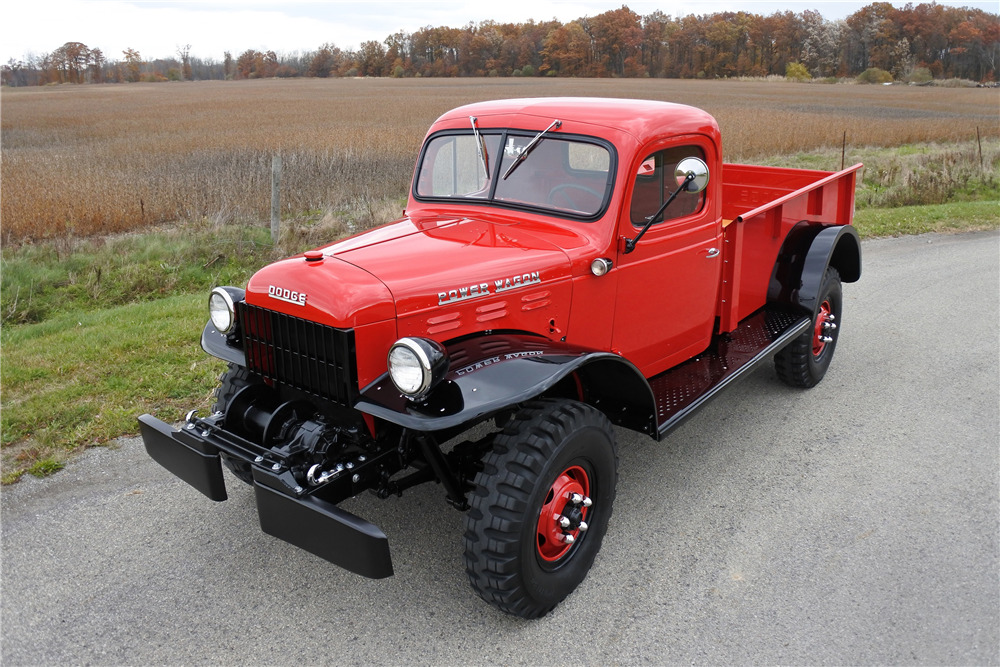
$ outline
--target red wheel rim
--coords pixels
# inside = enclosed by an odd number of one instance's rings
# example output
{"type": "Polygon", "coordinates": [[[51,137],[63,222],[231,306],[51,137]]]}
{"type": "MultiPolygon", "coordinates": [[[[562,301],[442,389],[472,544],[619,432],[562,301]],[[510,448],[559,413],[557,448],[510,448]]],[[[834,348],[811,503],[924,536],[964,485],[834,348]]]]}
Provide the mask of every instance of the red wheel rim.
{"type": "Polygon", "coordinates": [[[578,466],[573,466],[563,471],[555,480],[547,493],[540,512],[536,533],[536,546],[539,557],[544,561],[553,562],[563,557],[570,551],[582,532],[579,527],[581,521],[585,521],[590,510],[589,503],[590,487],[589,478],[584,469],[578,466]],[[586,499],[586,503],[574,503],[572,499],[574,495],[586,499]],[[569,527],[564,527],[562,518],[569,520],[569,527]]]}
{"type": "Polygon", "coordinates": [[[822,355],[828,343],[825,339],[827,336],[827,325],[829,324],[832,313],[831,305],[829,301],[824,301],[821,306],[814,325],[814,332],[812,348],[814,357],[818,357],[822,355]]]}

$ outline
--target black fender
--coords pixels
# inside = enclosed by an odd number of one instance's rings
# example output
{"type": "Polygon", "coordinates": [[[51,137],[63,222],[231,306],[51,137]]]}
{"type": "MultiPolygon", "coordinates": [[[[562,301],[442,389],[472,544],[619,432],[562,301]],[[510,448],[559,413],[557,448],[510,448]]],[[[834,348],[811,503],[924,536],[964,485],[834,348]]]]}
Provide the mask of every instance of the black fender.
{"type": "Polygon", "coordinates": [[[201,347],[207,354],[242,367],[246,367],[246,358],[243,349],[230,344],[228,336],[219,332],[215,327],[210,319],[204,329],[201,338],[201,347]]]}
{"type": "MultiPolygon", "coordinates": [[[[232,335],[224,334],[218,331],[210,318],[203,331],[201,339],[201,347],[207,353],[228,362],[242,367],[246,367],[246,359],[244,351],[238,345],[238,340],[232,335]]],[[[216,289],[225,290],[234,304],[238,304],[245,300],[245,290],[236,287],[222,286],[216,289]]]]}
{"type": "Polygon", "coordinates": [[[772,274],[768,292],[768,302],[789,305],[806,313],[815,314],[819,290],[827,268],[831,266],[837,269],[843,282],[855,282],[861,277],[861,248],[859,235],[852,225],[825,225],[803,221],[794,226],[787,236],[778,255],[772,274]]]}
{"type": "Polygon", "coordinates": [[[364,389],[354,407],[360,411],[408,429],[424,432],[439,431],[473,425],[522,403],[552,391],[589,403],[608,415],[612,422],[655,435],[655,401],[647,381],[633,364],[615,354],[587,349],[527,334],[513,333],[492,333],[456,341],[446,346],[450,367],[442,381],[421,401],[412,401],[401,395],[386,373],[364,389]]]}

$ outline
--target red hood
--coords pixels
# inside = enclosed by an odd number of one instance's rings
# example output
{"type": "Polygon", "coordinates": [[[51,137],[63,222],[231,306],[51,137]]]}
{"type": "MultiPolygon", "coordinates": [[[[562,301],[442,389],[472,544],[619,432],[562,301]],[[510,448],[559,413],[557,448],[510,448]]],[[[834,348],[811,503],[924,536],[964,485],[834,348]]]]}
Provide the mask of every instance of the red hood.
{"type": "Polygon", "coordinates": [[[553,241],[570,241],[567,247],[580,244],[579,236],[562,228],[550,230],[553,242],[514,223],[435,217],[416,220],[408,218],[324,248],[322,261],[307,261],[302,255],[267,266],[252,277],[247,289],[248,302],[333,326],[351,327],[397,317],[487,301],[491,295],[519,296],[522,300],[542,286],[549,288],[570,278],[570,259],[553,241]],[[291,302],[304,291],[305,306],[291,302]]]}
{"type": "Polygon", "coordinates": [[[452,218],[402,222],[398,224],[412,232],[405,236],[396,236],[389,241],[361,246],[332,247],[335,256],[379,277],[392,293],[396,303],[397,316],[401,317],[447,304],[451,305],[538,284],[555,282],[569,277],[569,261],[564,252],[550,242],[522,230],[519,225],[452,218]]]}
{"type": "Polygon", "coordinates": [[[326,257],[319,261],[308,261],[301,255],[266,266],[253,275],[247,286],[246,299],[248,303],[330,326],[348,328],[393,318],[395,314],[391,293],[381,281],[359,268],[331,257],[326,257]]]}

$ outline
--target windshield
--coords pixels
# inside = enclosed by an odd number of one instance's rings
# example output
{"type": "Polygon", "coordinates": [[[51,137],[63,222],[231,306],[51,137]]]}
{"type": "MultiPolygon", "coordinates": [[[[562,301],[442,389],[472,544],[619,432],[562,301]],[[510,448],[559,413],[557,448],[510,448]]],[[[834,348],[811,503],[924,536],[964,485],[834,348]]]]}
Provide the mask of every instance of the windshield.
{"type": "Polygon", "coordinates": [[[426,145],[417,173],[414,191],[418,199],[460,199],[542,209],[584,219],[595,217],[602,211],[610,195],[612,154],[607,145],[583,137],[561,136],[551,131],[542,137],[539,133],[475,129],[470,127],[469,132],[442,134],[432,137],[426,145]]]}

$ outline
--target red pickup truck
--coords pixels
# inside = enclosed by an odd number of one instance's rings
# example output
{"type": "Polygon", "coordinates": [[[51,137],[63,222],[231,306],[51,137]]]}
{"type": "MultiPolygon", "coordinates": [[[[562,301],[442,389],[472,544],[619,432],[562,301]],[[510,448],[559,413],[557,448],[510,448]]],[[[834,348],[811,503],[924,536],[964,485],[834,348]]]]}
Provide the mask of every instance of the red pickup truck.
{"type": "Polygon", "coordinates": [[[431,126],[421,149],[402,220],[265,267],[244,288],[218,287],[211,292],[202,348],[228,362],[211,415],[188,414],[179,430],[147,414],[138,418],[147,450],[155,460],[213,500],[227,499],[222,463],[254,489],[262,530],[365,577],[392,575],[387,537],[379,528],[336,505],[367,489],[384,498],[426,481],[439,483],[448,502],[465,513],[465,567],[476,593],[505,612],[528,618],[546,614],[585,579],[609,527],[617,480],[616,425],[660,439],[733,382],[771,358],[781,381],[810,388],[826,374],[840,334],[843,283],[859,280],[861,245],[852,223],[857,165],[836,173],[722,163],[719,125],[707,112],[684,105],[638,100],[540,98],[477,103],[447,112],[431,126]],[[474,440],[458,437],[488,421],[494,430],[474,440]]]}

